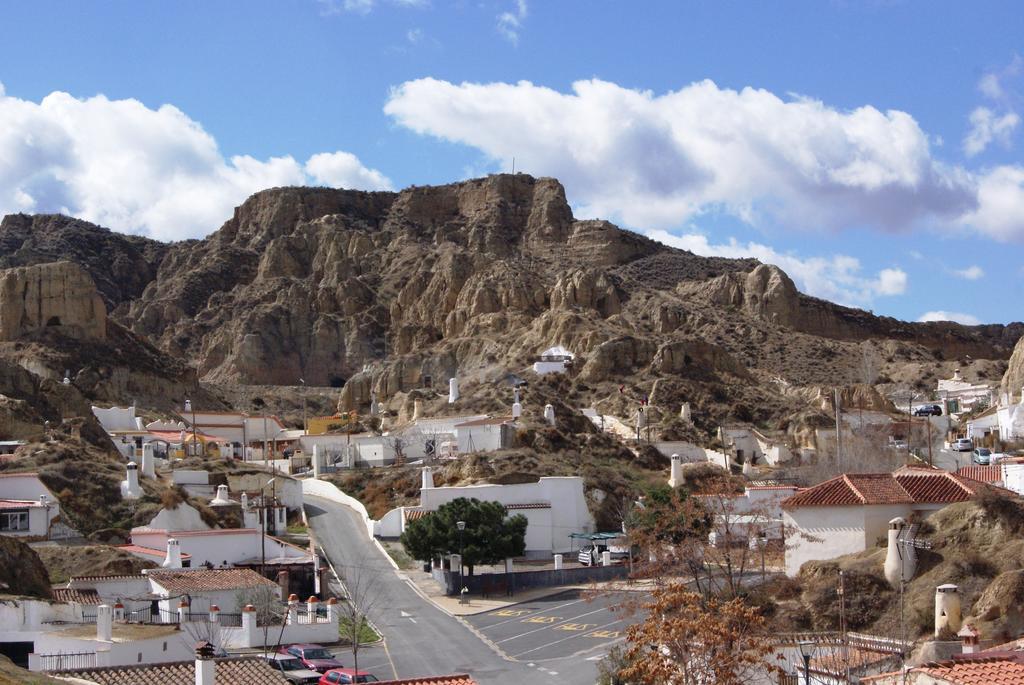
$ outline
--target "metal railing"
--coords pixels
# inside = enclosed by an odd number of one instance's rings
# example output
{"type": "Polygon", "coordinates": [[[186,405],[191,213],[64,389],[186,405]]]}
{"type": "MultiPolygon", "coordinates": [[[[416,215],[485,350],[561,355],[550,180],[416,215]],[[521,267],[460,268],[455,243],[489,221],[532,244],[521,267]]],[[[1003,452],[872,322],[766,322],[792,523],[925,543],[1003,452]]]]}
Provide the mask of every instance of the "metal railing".
{"type": "Polygon", "coordinates": [[[44,671],[50,671],[73,670],[95,667],[97,665],[96,652],[81,652],[75,653],[41,654],[37,655],[39,660],[40,668],[44,671]]]}

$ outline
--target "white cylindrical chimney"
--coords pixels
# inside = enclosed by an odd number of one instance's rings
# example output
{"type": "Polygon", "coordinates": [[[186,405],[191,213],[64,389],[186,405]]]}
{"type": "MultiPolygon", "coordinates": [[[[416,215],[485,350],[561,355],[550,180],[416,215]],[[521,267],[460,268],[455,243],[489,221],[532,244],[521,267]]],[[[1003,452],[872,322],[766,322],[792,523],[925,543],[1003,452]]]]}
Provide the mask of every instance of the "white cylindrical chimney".
{"type": "Polygon", "coordinates": [[[448,400],[449,404],[454,404],[459,398],[459,386],[457,377],[453,377],[449,379],[449,398],[448,400]]]}
{"type": "Polygon", "coordinates": [[[231,504],[229,497],[228,486],[223,484],[217,486],[216,492],[216,496],[211,500],[210,504],[213,506],[223,506],[231,504]]]}
{"type": "Polygon", "coordinates": [[[370,417],[377,417],[380,411],[379,402],[378,404],[377,396],[375,392],[371,392],[370,409],[370,417]]]}
{"type": "Polygon", "coordinates": [[[321,460],[322,462],[321,446],[318,444],[314,444],[312,454],[312,463],[313,477],[317,479],[320,478],[322,465],[321,460]]]}
{"type": "Polygon", "coordinates": [[[142,456],[141,465],[142,477],[151,479],[155,479],[155,457],[153,443],[144,443],[142,447],[142,456]]]}
{"type": "Polygon", "coordinates": [[[97,640],[102,641],[112,641],[113,610],[110,605],[103,604],[97,607],[97,640]]]}
{"type": "Polygon", "coordinates": [[[246,492],[242,492],[240,496],[240,503],[243,511],[247,510],[248,506],[248,496],[246,492]]]}
{"type": "Polygon", "coordinates": [[[901,533],[906,525],[906,521],[898,516],[889,522],[887,553],[884,565],[884,573],[887,580],[894,588],[899,588],[901,582],[907,582],[912,579],[916,566],[916,551],[911,545],[903,544],[900,538],[901,533]]]}
{"type": "Polygon", "coordinates": [[[668,483],[670,487],[675,488],[684,482],[682,467],[682,460],[680,454],[672,454],[670,460],[670,477],[668,483]]]}
{"type": "Polygon", "coordinates": [[[415,399],[413,403],[413,413],[412,420],[415,421],[422,417],[422,401],[419,399],[415,399]]]}
{"type": "Polygon", "coordinates": [[[430,489],[434,487],[432,468],[428,466],[422,467],[421,478],[421,489],[430,489]]]}
{"type": "Polygon", "coordinates": [[[178,569],[182,568],[182,564],[181,553],[179,543],[175,538],[167,538],[167,551],[165,559],[162,565],[163,568],[174,569],[178,569]]]}
{"type": "Polygon", "coordinates": [[[126,499],[135,499],[141,497],[141,489],[139,484],[138,467],[134,462],[129,462],[126,467],[126,479],[124,485],[123,497],[126,499]]]}
{"type": "Polygon", "coordinates": [[[553,405],[547,403],[544,408],[544,419],[550,426],[554,427],[556,422],[555,417],[555,413],[553,405]]]}
{"type": "Polygon", "coordinates": [[[680,412],[680,418],[687,422],[692,422],[691,413],[691,406],[689,402],[686,402],[682,404],[680,412]]]}
{"type": "Polygon", "coordinates": [[[522,414],[522,406],[520,402],[517,401],[513,403],[511,411],[514,420],[520,418],[522,414]]]}
{"type": "Polygon", "coordinates": [[[937,639],[945,631],[955,634],[961,629],[961,600],[958,590],[958,586],[953,584],[945,584],[937,587],[935,595],[935,622],[934,635],[937,639]]]}

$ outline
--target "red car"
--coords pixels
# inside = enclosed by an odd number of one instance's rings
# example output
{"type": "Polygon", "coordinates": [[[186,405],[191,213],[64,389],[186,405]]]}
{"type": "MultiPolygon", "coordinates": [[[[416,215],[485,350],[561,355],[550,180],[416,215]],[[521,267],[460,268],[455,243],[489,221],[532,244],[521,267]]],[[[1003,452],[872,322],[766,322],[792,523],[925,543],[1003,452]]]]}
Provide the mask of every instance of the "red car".
{"type": "Polygon", "coordinates": [[[343,664],[321,645],[313,644],[294,644],[278,649],[279,653],[288,654],[298,658],[306,668],[320,673],[324,673],[332,669],[343,668],[343,664]]]}
{"type": "Polygon", "coordinates": [[[346,685],[354,683],[370,683],[379,682],[377,678],[368,672],[351,669],[339,668],[341,669],[333,669],[327,672],[321,677],[318,685],[346,685]]]}

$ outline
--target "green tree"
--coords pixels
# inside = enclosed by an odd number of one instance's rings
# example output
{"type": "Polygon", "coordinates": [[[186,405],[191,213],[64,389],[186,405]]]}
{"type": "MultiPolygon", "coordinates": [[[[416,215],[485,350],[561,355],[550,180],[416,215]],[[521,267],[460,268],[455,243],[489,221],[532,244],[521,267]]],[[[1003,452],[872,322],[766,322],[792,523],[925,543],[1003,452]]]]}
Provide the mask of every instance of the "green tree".
{"type": "Polygon", "coordinates": [[[416,559],[429,560],[440,556],[462,552],[463,562],[469,569],[469,575],[473,574],[474,566],[482,564],[495,564],[507,558],[520,556],[525,553],[525,538],[527,520],[522,514],[508,517],[504,506],[497,502],[463,498],[459,498],[441,506],[436,511],[408,523],[400,539],[407,552],[416,559]],[[465,522],[465,530],[460,533],[457,526],[458,521],[465,522]]]}

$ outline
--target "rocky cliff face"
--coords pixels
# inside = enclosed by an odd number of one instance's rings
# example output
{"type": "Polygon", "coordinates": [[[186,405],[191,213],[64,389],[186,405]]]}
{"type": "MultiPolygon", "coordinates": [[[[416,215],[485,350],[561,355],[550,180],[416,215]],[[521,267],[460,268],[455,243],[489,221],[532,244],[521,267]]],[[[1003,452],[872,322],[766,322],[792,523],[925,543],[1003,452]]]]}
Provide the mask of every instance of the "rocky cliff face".
{"type": "Polygon", "coordinates": [[[1024,390],[1024,338],[1021,338],[1017,343],[1009,360],[1007,369],[1003,377],[1001,385],[1001,393],[1005,393],[1013,397],[1019,396],[1021,402],[1024,402],[1024,395],[1020,395],[1024,390]]]}
{"type": "Polygon", "coordinates": [[[86,340],[103,340],[106,335],[106,309],[93,281],[83,269],[72,262],[62,261],[0,271],[0,341],[14,341],[41,332],[47,328],[58,329],[64,336],[86,340]]]}
{"type": "MultiPolygon", "coordinates": [[[[443,186],[371,193],[321,188],[277,188],[251,196],[220,229],[203,240],[167,245],[123,237],[61,217],[8,217],[0,226],[0,246],[11,246],[6,263],[35,263],[62,250],[92,274],[121,339],[156,345],[141,358],[185,361],[201,379],[213,383],[330,385],[342,387],[342,406],[364,408],[372,391],[386,399],[456,375],[477,382],[523,371],[543,349],[561,343],[576,354],[584,403],[623,383],[659,388],[669,404],[698,392],[726,398],[739,386],[761,387],[765,407],[773,403],[769,379],[805,386],[857,382],[863,344],[877,345],[882,366],[971,355],[977,359],[1006,359],[1024,326],[965,327],[954,324],[911,324],[805,297],[782,270],[750,260],[705,258],[664,246],[603,221],[575,221],[557,180],[504,174],[443,186]],[[105,251],[134,266],[103,273],[96,253],[105,251]]],[[[122,389],[116,373],[97,380],[91,388],[122,389]]]]}

